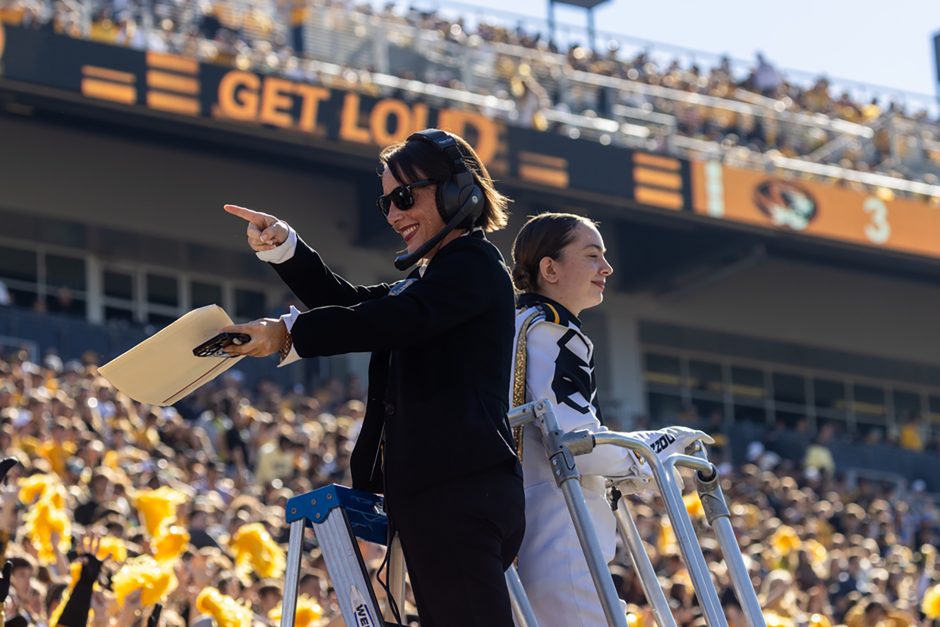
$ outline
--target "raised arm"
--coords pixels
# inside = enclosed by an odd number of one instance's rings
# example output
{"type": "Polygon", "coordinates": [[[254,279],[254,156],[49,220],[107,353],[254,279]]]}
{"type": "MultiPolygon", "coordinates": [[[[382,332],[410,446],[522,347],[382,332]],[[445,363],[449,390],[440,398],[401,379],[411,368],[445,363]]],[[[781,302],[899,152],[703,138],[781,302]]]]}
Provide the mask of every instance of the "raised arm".
{"type": "MultiPolygon", "coordinates": [[[[500,280],[509,289],[509,275],[494,257],[475,245],[463,242],[455,242],[449,245],[458,248],[441,254],[419,280],[401,283],[392,295],[364,301],[352,306],[326,306],[316,308],[298,315],[291,328],[293,347],[300,357],[309,357],[386,350],[422,343],[471,318],[489,307],[499,292],[500,280]]],[[[250,323],[225,327],[225,331],[251,334],[252,341],[244,345],[227,347],[226,352],[261,357],[275,352],[287,333],[279,320],[265,319],[250,323]]]]}
{"type": "Polygon", "coordinates": [[[327,305],[351,306],[364,301],[383,296],[388,292],[388,285],[362,286],[353,285],[334,272],[324,263],[319,254],[306,244],[287,223],[271,215],[227,203],[224,207],[227,212],[244,220],[247,224],[247,237],[249,245],[263,261],[269,262],[284,282],[306,307],[310,309],[327,305]]]}
{"type": "Polygon", "coordinates": [[[498,263],[478,248],[462,245],[460,250],[449,251],[436,260],[421,279],[402,285],[403,289],[395,295],[363,302],[351,307],[321,307],[301,314],[292,328],[294,346],[301,357],[324,356],[353,352],[387,350],[422,343],[476,315],[491,305],[499,280],[509,281],[508,276],[498,263]]]}

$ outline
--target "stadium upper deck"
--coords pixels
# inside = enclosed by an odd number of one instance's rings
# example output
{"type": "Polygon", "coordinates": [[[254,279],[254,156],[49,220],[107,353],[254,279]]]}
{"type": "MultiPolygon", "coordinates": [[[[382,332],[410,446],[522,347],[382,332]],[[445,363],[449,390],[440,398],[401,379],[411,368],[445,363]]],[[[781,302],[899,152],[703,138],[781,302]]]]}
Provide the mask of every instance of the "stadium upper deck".
{"type": "Polygon", "coordinates": [[[940,130],[927,114],[931,100],[857,84],[841,84],[821,77],[809,82],[803,75],[793,80],[762,58],[747,70],[729,60],[677,49],[668,61],[669,48],[642,49],[625,37],[611,41],[607,51],[596,51],[571,40],[565,49],[520,25],[508,27],[491,18],[470,20],[442,11],[397,11],[392,3],[377,12],[367,3],[312,0],[196,3],[75,1],[56,4],[55,10],[35,0],[5,0],[7,20],[15,23],[51,21],[58,32],[160,52],[171,52],[263,73],[276,72],[317,83],[337,74],[369,90],[389,92],[400,89],[439,93],[519,125],[557,131],[571,137],[642,148],[697,159],[718,159],[757,169],[774,168],[804,177],[883,187],[894,192],[940,195],[940,130]],[[393,79],[417,79],[425,85],[399,86],[393,79]],[[714,66],[706,69],[703,57],[714,66]]]}

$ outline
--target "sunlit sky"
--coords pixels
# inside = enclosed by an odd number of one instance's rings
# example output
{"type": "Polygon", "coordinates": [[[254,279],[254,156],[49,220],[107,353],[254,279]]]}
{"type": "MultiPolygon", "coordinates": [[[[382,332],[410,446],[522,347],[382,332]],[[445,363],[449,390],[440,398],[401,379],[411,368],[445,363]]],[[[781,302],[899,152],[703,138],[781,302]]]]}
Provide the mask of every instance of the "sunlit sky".
{"type": "MultiPolygon", "coordinates": [[[[940,0],[855,0],[792,0],[773,2],[762,0],[612,0],[595,10],[597,30],[713,54],[729,54],[732,58],[751,61],[759,49],[777,67],[883,86],[936,98],[935,68],[932,35],[940,30],[940,0]]],[[[508,12],[528,16],[536,27],[548,17],[548,0],[473,0],[465,5],[467,13],[508,12]]],[[[587,24],[584,11],[556,4],[557,22],[583,27],[587,24]]],[[[412,0],[413,5],[424,8],[455,5],[437,0],[412,0]]]]}

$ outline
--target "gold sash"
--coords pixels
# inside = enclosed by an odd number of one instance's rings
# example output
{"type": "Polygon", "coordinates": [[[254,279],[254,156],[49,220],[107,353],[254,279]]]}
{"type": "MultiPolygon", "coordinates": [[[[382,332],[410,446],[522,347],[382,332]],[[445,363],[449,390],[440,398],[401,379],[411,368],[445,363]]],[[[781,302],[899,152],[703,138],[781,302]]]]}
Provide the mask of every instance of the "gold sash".
{"type": "MultiPolygon", "coordinates": [[[[513,383],[512,407],[518,407],[526,402],[527,332],[531,325],[541,313],[537,310],[528,316],[521,325],[517,341],[514,359],[515,365],[513,383]]],[[[513,435],[517,456],[521,463],[523,456],[523,426],[513,427],[513,435]]]]}

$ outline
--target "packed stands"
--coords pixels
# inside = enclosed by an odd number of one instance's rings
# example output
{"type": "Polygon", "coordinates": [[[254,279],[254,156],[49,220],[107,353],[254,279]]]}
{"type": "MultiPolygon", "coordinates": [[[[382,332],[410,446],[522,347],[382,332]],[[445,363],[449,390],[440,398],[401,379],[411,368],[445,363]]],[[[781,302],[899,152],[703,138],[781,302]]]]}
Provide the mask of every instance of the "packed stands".
{"type": "Polygon", "coordinates": [[[458,102],[520,125],[698,159],[714,159],[760,169],[777,168],[799,176],[931,197],[940,196],[940,134],[931,98],[778,69],[759,53],[751,66],[722,57],[616,36],[594,49],[571,33],[556,34],[556,41],[507,17],[473,18],[470,8],[446,8],[426,11],[389,4],[377,11],[368,3],[328,0],[193,3],[68,1],[49,5],[36,0],[4,0],[4,18],[14,23],[51,24],[56,31],[134,48],[172,52],[264,73],[280,73],[297,80],[356,87],[369,92],[458,102]]]}
{"type": "MultiPolygon", "coordinates": [[[[17,350],[0,359],[0,449],[19,460],[0,496],[4,556],[29,573],[14,586],[5,616],[26,615],[37,625],[55,611],[69,582],[70,546],[84,547],[82,538],[100,538],[99,556],[111,552],[92,602],[96,625],[131,625],[161,597],[165,597],[164,625],[212,625],[207,619],[229,603],[207,587],[242,602],[262,622],[278,604],[283,562],[276,544],[285,545],[284,504],[291,496],[331,482],[348,482],[349,451],[363,413],[359,383],[332,381],[310,395],[264,383],[248,390],[233,375],[203,389],[172,410],[142,406],[113,391],[96,372],[95,355],[65,363],[53,352],[37,364],[17,350]],[[60,507],[48,507],[46,494],[59,492],[64,498],[60,507]],[[148,567],[167,573],[164,579],[141,576],[148,567]]],[[[940,611],[935,545],[940,538],[940,509],[924,491],[817,469],[808,470],[757,449],[745,465],[722,464],[735,527],[769,621],[773,625],[907,625],[940,611]]],[[[641,533],[681,626],[703,624],[671,530],[656,499],[642,497],[635,508],[641,533]]],[[[301,591],[309,597],[306,610],[314,625],[334,624],[337,608],[317,549],[309,547],[301,591]]],[[[653,625],[638,581],[624,554],[612,566],[620,591],[640,625],[653,625]]],[[[713,568],[732,625],[739,625],[727,574],[721,565],[716,544],[706,539],[702,545],[713,568]]],[[[367,563],[377,568],[382,553],[374,547],[364,547],[367,563]]],[[[703,518],[697,498],[687,497],[687,508],[701,522],[703,518]]]]}
{"type": "MultiPolygon", "coordinates": [[[[552,42],[536,30],[494,18],[476,19],[471,11],[374,9],[368,3],[249,0],[202,4],[172,1],[0,0],[1,20],[116,45],[181,54],[204,61],[312,82],[476,109],[510,123],[578,138],[761,169],[779,168],[801,176],[927,198],[940,199],[940,134],[935,115],[920,111],[916,101],[833,80],[791,76],[760,56],[753,65],[667,47],[651,49],[622,38],[598,51],[569,33],[552,42]]],[[[233,606],[207,587],[243,602],[262,622],[276,615],[281,583],[275,542],[284,547],[283,506],[288,498],[331,482],[348,483],[349,456],[363,410],[360,382],[331,380],[318,389],[284,388],[265,380],[250,389],[235,371],[170,410],[141,406],[114,392],[95,372],[96,357],[66,363],[53,353],[42,357],[14,350],[0,359],[0,457],[13,454],[20,462],[0,494],[4,554],[29,571],[7,601],[7,617],[28,613],[37,624],[52,616],[69,584],[70,540],[97,536],[113,555],[105,564],[105,582],[92,598],[96,625],[128,625],[147,615],[162,585],[166,592],[165,625],[211,625],[213,610],[233,606]],[[141,572],[169,557],[172,565],[162,583],[147,582],[148,596],[133,590],[144,585],[141,572]],[[63,504],[52,510],[42,496],[62,493],[63,504]]],[[[678,420],[722,436],[712,458],[721,460],[736,529],[771,625],[931,625],[940,613],[940,575],[936,563],[940,510],[921,482],[909,484],[892,476],[862,475],[834,463],[829,431],[792,439],[784,428],[719,433],[723,420],[702,419],[691,406],[678,420]]],[[[702,625],[686,572],[656,500],[644,497],[635,509],[651,556],[681,625],[702,625]]],[[[338,624],[337,608],[316,549],[311,546],[302,587],[313,624],[338,624]]],[[[921,438],[928,429],[913,415],[898,433],[879,434],[888,441],[852,442],[897,455],[903,450],[936,454],[940,441],[921,438]]],[[[639,584],[624,555],[612,566],[638,626],[652,624],[639,584]]],[[[739,620],[715,544],[704,543],[731,620],[739,620]]],[[[381,553],[366,547],[366,561],[377,567],[381,553]]],[[[689,498],[689,511],[700,512],[700,504],[689,498]]]]}

